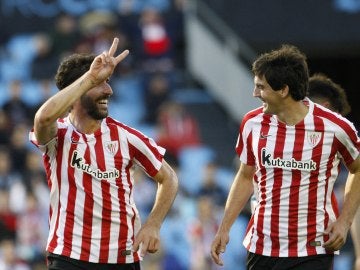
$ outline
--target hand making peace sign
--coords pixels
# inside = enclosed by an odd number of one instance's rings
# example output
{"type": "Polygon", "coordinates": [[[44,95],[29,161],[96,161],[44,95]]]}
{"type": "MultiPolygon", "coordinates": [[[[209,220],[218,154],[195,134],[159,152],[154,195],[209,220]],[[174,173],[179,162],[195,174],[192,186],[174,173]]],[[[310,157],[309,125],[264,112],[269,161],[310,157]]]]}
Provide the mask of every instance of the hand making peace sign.
{"type": "Polygon", "coordinates": [[[129,50],[124,50],[122,53],[115,57],[114,56],[115,52],[116,52],[119,40],[118,38],[114,38],[113,42],[109,50],[104,52],[96,57],[91,65],[89,72],[89,74],[93,79],[93,83],[96,85],[104,81],[110,77],[118,63],[119,63],[129,54],[129,50]]]}

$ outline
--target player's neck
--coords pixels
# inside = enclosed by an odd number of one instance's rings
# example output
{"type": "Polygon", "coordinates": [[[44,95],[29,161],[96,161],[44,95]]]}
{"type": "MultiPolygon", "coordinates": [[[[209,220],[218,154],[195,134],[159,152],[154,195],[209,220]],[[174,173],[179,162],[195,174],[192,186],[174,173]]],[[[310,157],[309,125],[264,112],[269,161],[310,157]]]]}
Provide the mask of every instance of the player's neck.
{"type": "Polygon", "coordinates": [[[286,125],[293,126],[297,124],[303,120],[307,114],[309,109],[302,101],[295,101],[297,102],[292,102],[289,104],[285,105],[282,109],[277,115],[278,120],[286,124],[286,125]]]}
{"type": "Polygon", "coordinates": [[[87,115],[80,115],[72,113],[70,113],[69,116],[70,121],[72,124],[76,129],[78,131],[85,134],[92,134],[100,128],[102,120],[98,120],[94,119],[87,115]]]}

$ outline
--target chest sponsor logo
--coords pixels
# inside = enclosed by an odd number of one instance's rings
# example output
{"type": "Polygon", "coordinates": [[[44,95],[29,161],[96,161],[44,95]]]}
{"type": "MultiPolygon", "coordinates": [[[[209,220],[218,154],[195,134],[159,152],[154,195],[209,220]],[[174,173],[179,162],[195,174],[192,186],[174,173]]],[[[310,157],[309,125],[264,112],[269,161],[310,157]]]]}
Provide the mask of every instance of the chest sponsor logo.
{"type": "Polygon", "coordinates": [[[118,169],[114,168],[113,170],[106,171],[102,171],[98,169],[93,169],[90,164],[85,163],[84,158],[75,150],[72,155],[71,162],[71,167],[79,169],[86,173],[87,173],[100,180],[103,179],[109,179],[118,178],[120,177],[120,173],[118,169]]]}
{"type": "Polygon", "coordinates": [[[277,158],[273,158],[272,154],[268,153],[267,153],[265,148],[264,147],[261,151],[261,164],[266,168],[274,168],[291,169],[295,169],[305,171],[312,171],[316,170],[316,163],[312,160],[300,161],[296,160],[293,158],[289,160],[285,159],[277,158]]]}
{"type": "Polygon", "coordinates": [[[321,134],[322,136],[321,132],[307,132],[307,139],[309,143],[312,147],[314,147],[319,143],[321,139],[321,134]]]}

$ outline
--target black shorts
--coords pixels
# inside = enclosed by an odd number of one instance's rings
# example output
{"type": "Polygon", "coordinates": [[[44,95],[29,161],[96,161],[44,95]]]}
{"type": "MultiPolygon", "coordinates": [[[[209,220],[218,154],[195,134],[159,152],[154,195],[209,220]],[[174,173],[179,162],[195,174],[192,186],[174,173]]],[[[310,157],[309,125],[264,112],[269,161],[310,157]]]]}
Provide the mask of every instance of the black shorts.
{"type": "Polygon", "coordinates": [[[332,270],[333,268],[334,254],[324,254],[311,256],[299,257],[275,257],[265,256],[248,252],[247,257],[247,270],[301,270],[305,269],[312,270],[332,270]]]}
{"type": "Polygon", "coordinates": [[[115,264],[95,263],[87,262],[73,259],[69,257],[59,255],[51,253],[47,253],[47,269],[50,270],[65,270],[63,269],[70,270],[140,270],[140,263],[136,262],[127,264],[115,264]]]}

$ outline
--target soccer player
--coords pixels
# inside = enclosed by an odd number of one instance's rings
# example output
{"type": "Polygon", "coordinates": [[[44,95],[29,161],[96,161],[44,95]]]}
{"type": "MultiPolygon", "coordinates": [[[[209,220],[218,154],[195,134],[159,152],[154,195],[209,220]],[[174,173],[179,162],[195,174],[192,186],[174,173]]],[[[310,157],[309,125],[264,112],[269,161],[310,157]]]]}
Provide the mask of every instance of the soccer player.
{"type": "MultiPolygon", "coordinates": [[[[314,102],[323,106],[333,111],[341,114],[342,116],[346,116],[351,110],[350,104],[348,102],[346,94],[344,89],[338,84],[337,84],[324,74],[321,73],[317,73],[312,75],[309,79],[309,84],[307,96],[309,98],[314,102]]],[[[251,208],[252,213],[257,203],[257,188],[255,180],[254,183],[254,194],[251,198],[251,208]]]]}
{"type": "MultiPolygon", "coordinates": [[[[323,74],[317,73],[310,77],[309,84],[308,97],[313,101],[324,106],[325,107],[339,113],[343,116],[346,116],[350,112],[351,108],[348,102],[346,94],[344,89],[340,85],[333,82],[330,78],[323,74]]],[[[355,270],[360,270],[360,211],[357,211],[352,224],[351,229],[351,234],[353,242],[355,254],[355,270]]]]}
{"type": "Polygon", "coordinates": [[[325,75],[321,73],[317,73],[310,76],[309,83],[308,96],[312,101],[321,105],[331,110],[341,114],[342,116],[346,116],[351,110],[351,108],[348,102],[346,94],[344,89],[340,85],[335,83],[330,78],[325,75]]]}
{"type": "Polygon", "coordinates": [[[47,245],[47,260],[49,269],[140,269],[140,261],[146,252],[155,253],[159,247],[159,233],[161,225],[175,198],[178,186],[178,181],[174,171],[163,158],[165,150],[156,145],[154,141],[138,131],[119,122],[108,116],[108,101],[113,92],[108,82],[115,68],[128,54],[127,50],[116,56],[115,55],[119,39],[115,38],[109,50],[97,56],[73,54],[61,63],[55,78],[60,91],[50,98],[40,107],[35,116],[33,129],[30,133],[30,139],[42,151],[50,192],[50,228],[47,245]],[[133,174],[135,166],[142,168],[158,185],[156,197],[153,208],[146,222],[141,226],[139,215],[134,203],[133,192],[134,183],[133,174]]]}
{"type": "Polygon", "coordinates": [[[255,89],[252,94],[263,102],[262,106],[246,114],[242,121],[236,147],[241,163],[229,193],[222,221],[213,241],[210,253],[215,263],[223,265],[220,254],[224,252],[229,239],[229,232],[233,223],[246,204],[253,191],[253,180],[257,183],[258,202],[248,226],[247,233],[243,243],[248,251],[247,264],[248,269],[310,269],[332,269],[333,257],[344,244],[352,221],[360,202],[360,140],[352,123],[338,114],[325,109],[306,98],[309,80],[307,63],[305,55],[295,47],[290,45],[283,45],[279,49],[260,55],[253,64],[255,89]],[[338,213],[331,199],[334,183],[338,174],[338,164],[342,160],[350,172],[347,180],[342,211],[338,213]]]}

